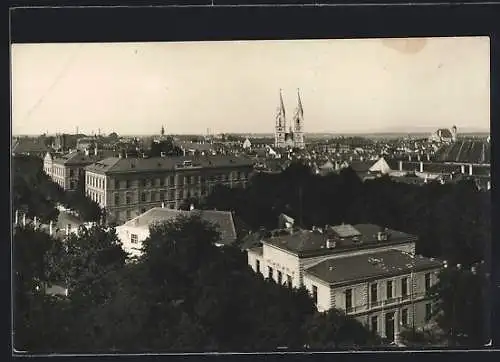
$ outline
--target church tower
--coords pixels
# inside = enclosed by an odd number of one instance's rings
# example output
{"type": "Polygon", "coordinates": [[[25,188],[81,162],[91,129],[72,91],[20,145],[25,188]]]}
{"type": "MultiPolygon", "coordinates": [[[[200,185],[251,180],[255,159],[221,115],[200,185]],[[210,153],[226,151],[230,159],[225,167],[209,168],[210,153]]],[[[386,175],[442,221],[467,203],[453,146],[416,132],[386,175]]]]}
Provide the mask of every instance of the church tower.
{"type": "Polygon", "coordinates": [[[279,148],[285,146],[286,124],[286,116],[285,109],[283,101],[281,89],[280,90],[280,102],[279,106],[277,110],[276,118],[275,133],[275,147],[279,148]]]}
{"type": "Polygon", "coordinates": [[[294,116],[293,120],[293,124],[294,128],[293,130],[294,146],[301,149],[305,148],[304,134],[303,130],[304,118],[304,113],[301,101],[299,89],[297,89],[298,103],[294,116]]]}

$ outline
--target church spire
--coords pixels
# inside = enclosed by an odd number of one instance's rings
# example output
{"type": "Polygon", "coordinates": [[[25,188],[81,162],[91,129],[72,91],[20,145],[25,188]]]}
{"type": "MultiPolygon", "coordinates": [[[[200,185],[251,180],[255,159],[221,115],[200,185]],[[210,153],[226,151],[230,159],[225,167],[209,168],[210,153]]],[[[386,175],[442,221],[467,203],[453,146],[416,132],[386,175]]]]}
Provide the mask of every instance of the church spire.
{"type": "Polygon", "coordinates": [[[280,88],[280,102],[277,110],[276,121],[276,126],[281,129],[286,130],[286,114],[282,95],[282,91],[280,88]]]}
{"type": "Polygon", "coordinates": [[[298,87],[297,89],[298,105],[297,109],[297,113],[302,117],[303,117],[303,109],[301,100],[300,95],[300,91],[298,87]]]}
{"type": "Polygon", "coordinates": [[[161,131],[161,136],[163,137],[165,133],[165,130],[163,125],[162,124],[161,131]]]}

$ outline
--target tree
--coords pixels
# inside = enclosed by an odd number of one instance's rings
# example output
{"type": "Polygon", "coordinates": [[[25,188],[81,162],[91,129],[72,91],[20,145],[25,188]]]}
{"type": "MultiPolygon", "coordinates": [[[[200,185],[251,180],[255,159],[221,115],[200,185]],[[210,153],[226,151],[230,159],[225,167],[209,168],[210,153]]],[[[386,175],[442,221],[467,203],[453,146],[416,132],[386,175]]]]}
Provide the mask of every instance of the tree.
{"type": "Polygon", "coordinates": [[[454,267],[450,267],[442,270],[439,275],[439,280],[437,284],[431,288],[430,293],[434,300],[434,317],[440,327],[449,337],[451,345],[459,345],[478,346],[484,344],[487,336],[484,335],[484,323],[488,322],[484,320],[485,288],[485,277],[480,269],[473,271],[467,269],[454,267]]]}
{"type": "Polygon", "coordinates": [[[324,313],[316,313],[308,322],[305,326],[307,333],[307,344],[313,349],[340,349],[352,347],[363,347],[376,345],[381,343],[379,337],[365,328],[360,322],[344,314],[343,312],[336,309],[332,309],[324,313]]]}

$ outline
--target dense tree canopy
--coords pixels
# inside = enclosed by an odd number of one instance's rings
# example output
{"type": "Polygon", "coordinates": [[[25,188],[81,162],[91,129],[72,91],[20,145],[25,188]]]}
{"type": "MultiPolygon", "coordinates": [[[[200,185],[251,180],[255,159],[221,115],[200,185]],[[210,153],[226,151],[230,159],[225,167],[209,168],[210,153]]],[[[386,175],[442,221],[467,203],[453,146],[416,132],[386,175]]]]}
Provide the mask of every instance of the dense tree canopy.
{"type": "Polygon", "coordinates": [[[48,175],[43,172],[43,162],[40,158],[32,156],[15,156],[13,160],[13,209],[25,212],[28,217],[32,218],[36,216],[43,222],[56,221],[59,213],[55,205],[59,204],[78,212],[79,216],[85,221],[100,221],[102,215],[102,211],[97,203],[86,196],[85,193],[84,174],[81,174],[78,182],[76,191],[68,192],[64,191],[60,186],[52,181],[48,175]]]}
{"type": "Polygon", "coordinates": [[[181,217],[176,220],[154,226],[149,237],[143,244],[143,254],[136,261],[126,263],[113,230],[107,231],[97,227],[87,231],[81,230],[80,236],[72,236],[61,244],[39,231],[19,229],[13,240],[20,255],[15,264],[16,271],[23,272],[23,280],[33,279],[32,269],[38,275],[44,275],[47,268],[51,279],[64,279],[70,290],[68,297],[52,297],[25,287],[19,293],[31,302],[16,304],[16,349],[32,351],[102,352],[189,351],[269,351],[281,347],[301,349],[308,344],[316,348],[359,345],[364,346],[380,343],[362,326],[342,313],[322,315],[316,312],[311,298],[306,290],[280,286],[255,274],[247,265],[245,254],[235,247],[215,247],[220,236],[214,227],[195,216],[189,218],[181,217]],[[29,251],[28,241],[31,237],[46,240],[39,249],[29,251]],[[318,335],[308,331],[310,327],[329,327],[318,335]]]}

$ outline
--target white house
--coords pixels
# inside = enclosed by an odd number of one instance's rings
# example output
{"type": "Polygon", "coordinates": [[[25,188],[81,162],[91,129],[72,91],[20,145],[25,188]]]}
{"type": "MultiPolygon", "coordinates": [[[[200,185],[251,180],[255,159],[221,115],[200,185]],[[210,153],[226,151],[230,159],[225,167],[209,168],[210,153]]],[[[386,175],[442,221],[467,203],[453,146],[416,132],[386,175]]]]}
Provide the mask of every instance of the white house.
{"type": "Polygon", "coordinates": [[[342,309],[383,336],[395,340],[399,331],[399,321],[403,324],[411,324],[417,327],[424,325],[430,313],[430,303],[424,293],[437,279],[436,273],[441,266],[440,262],[415,255],[415,236],[369,224],[341,225],[311,230],[281,230],[274,235],[261,241],[263,246],[253,247],[247,251],[249,265],[258,273],[280,284],[286,284],[295,287],[305,286],[313,297],[319,311],[324,311],[334,308],[342,309]]]}
{"type": "Polygon", "coordinates": [[[188,211],[163,208],[153,208],[132,219],[120,226],[116,227],[117,234],[122,243],[124,250],[134,256],[139,256],[142,242],[150,236],[150,227],[154,224],[173,220],[180,216],[199,215],[201,219],[214,225],[221,234],[221,240],[218,246],[233,244],[236,240],[237,236],[232,213],[227,211],[203,210],[194,210],[188,211]]]}
{"type": "Polygon", "coordinates": [[[243,149],[250,149],[252,145],[249,139],[247,138],[246,138],[242,145],[243,149]]]}

